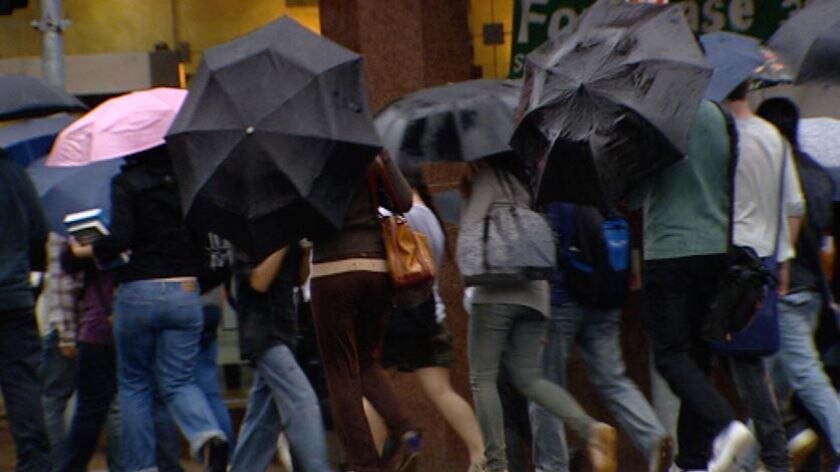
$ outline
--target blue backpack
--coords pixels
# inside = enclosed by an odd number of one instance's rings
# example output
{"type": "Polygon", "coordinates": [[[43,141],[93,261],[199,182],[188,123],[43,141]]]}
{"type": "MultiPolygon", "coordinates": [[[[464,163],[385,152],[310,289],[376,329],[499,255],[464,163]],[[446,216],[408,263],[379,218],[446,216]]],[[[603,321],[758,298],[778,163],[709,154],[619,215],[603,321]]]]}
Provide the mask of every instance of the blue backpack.
{"type": "Polygon", "coordinates": [[[559,258],[569,292],[574,300],[584,306],[605,309],[621,307],[628,297],[631,276],[630,263],[630,230],[628,221],[617,212],[605,212],[594,206],[574,205],[569,219],[567,216],[567,231],[570,231],[571,239],[566,247],[561,244],[559,258]]]}

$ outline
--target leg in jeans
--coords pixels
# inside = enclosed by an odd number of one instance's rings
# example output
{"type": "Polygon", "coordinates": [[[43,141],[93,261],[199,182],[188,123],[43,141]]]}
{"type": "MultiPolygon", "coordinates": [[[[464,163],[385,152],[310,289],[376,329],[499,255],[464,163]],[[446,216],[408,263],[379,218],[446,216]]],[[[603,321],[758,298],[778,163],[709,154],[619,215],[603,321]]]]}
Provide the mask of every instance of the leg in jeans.
{"type": "Polygon", "coordinates": [[[118,392],[121,416],[122,461],[127,472],[154,470],[156,463],[155,432],[153,416],[153,400],[156,388],[155,383],[154,360],[156,345],[155,339],[156,333],[151,325],[153,312],[157,300],[153,299],[154,291],[145,289],[140,282],[129,282],[120,286],[116,294],[114,307],[115,313],[115,341],[117,352],[117,364],[118,392]]]}
{"type": "Polygon", "coordinates": [[[77,373],[76,360],[64,356],[59,348],[59,339],[57,331],[52,331],[44,338],[44,347],[40,370],[43,381],[43,405],[48,436],[50,443],[50,456],[54,469],[60,463],[66,452],[67,429],[66,414],[68,410],[68,404],[76,388],[77,373]]]}
{"type": "Polygon", "coordinates": [[[265,470],[275,457],[277,438],[280,432],[285,430],[295,462],[303,472],[328,472],[332,469],[328,460],[323,423],[317,398],[310,384],[298,365],[291,351],[284,345],[278,345],[265,352],[256,364],[257,372],[239,442],[232,463],[232,472],[250,470],[265,470]]]}
{"type": "Polygon", "coordinates": [[[834,388],[825,372],[814,342],[814,334],[818,323],[823,301],[821,295],[809,290],[789,294],[779,300],[780,350],[772,359],[772,376],[780,402],[784,405],[795,391],[804,406],[819,423],[829,440],[835,454],[840,455],[840,397],[834,388]]]}
{"type": "Polygon", "coordinates": [[[180,462],[181,458],[181,437],[177,427],[161,395],[156,393],[154,404],[154,424],[156,440],[156,462],[159,472],[183,472],[180,462]]]}
{"type": "Polygon", "coordinates": [[[787,441],[784,428],[779,410],[763,358],[757,356],[729,357],[729,364],[738,394],[747,408],[749,416],[755,425],[756,436],[761,446],[761,458],[768,470],[775,472],[786,472],[792,470],[787,450],[787,441]]]}
{"type": "Polygon", "coordinates": [[[112,345],[100,345],[83,342],[78,342],[78,362],[79,370],[77,382],[78,388],[77,393],[76,408],[68,434],[68,448],[60,468],[61,471],[84,471],[95,451],[106,415],[116,393],[116,378],[115,353],[112,345]]]}
{"type": "Polygon", "coordinates": [[[0,311],[0,384],[12,435],[15,443],[18,472],[42,472],[50,470],[49,446],[41,401],[42,395],[41,384],[37,374],[38,364],[41,357],[41,344],[33,311],[30,307],[17,310],[0,311]]]}
{"type": "Polygon", "coordinates": [[[161,394],[173,419],[189,442],[191,454],[196,457],[206,442],[213,438],[225,439],[225,434],[222,432],[204,393],[199,387],[195,379],[200,337],[203,326],[203,315],[197,290],[185,291],[180,283],[166,283],[164,290],[163,308],[159,322],[159,330],[155,356],[157,377],[161,394]]]}
{"type": "Polygon", "coordinates": [[[107,439],[106,458],[108,469],[112,471],[124,471],[122,459],[121,440],[121,430],[118,395],[115,396],[109,408],[105,426],[107,439]]]}
{"type": "Polygon", "coordinates": [[[219,375],[218,362],[218,345],[215,339],[211,339],[201,344],[196,364],[195,375],[196,382],[204,394],[220,427],[224,433],[232,452],[234,446],[233,429],[229,412],[223,398],[219,375]]]}
{"type": "Polygon", "coordinates": [[[645,261],[645,311],[656,368],[681,402],[677,436],[679,453],[675,461],[683,469],[706,469],[713,439],[735,418],[733,409],[713,384],[709,376],[711,352],[700,337],[702,321],[717,284],[724,262],[723,256],[713,255],[649,261],[645,261]]]}
{"type": "Polygon", "coordinates": [[[509,334],[514,322],[512,310],[506,305],[475,304],[469,318],[468,329],[469,378],[477,417],[485,445],[485,455],[487,462],[487,470],[491,472],[505,471],[508,465],[505,448],[503,411],[498,389],[497,382],[502,355],[506,347],[509,334]]]}
{"type": "Polygon", "coordinates": [[[348,466],[357,472],[380,471],[381,465],[363,408],[362,397],[366,397],[381,415],[394,433],[408,430],[410,426],[381,368],[373,356],[380,346],[384,323],[384,311],[390,301],[388,274],[361,272],[350,272],[331,276],[315,278],[312,282],[312,306],[319,347],[327,380],[335,426],[345,450],[348,466]]]}
{"type": "Polygon", "coordinates": [[[650,460],[657,452],[660,441],[668,435],[652,408],[635,383],[627,377],[620,342],[620,310],[602,310],[586,308],[582,312],[581,326],[575,338],[581,354],[588,368],[590,380],[621,427],[627,432],[637,448],[650,460]]]}
{"type": "MultiPolygon", "coordinates": [[[[569,468],[569,462],[567,442],[565,432],[562,421],[544,408],[531,401],[529,405],[533,443],[533,451],[534,465],[538,472],[567,472],[569,468]]],[[[566,385],[566,364],[571,340],[566,338],[567,331],[574,333],[577,325],[576,321],[579,317],[569,316],[568,311],[578,311],[580,306],[572,304],[561,306],[553,305],[551,309],[551,316],[546,331],[547,338],[542,355],[543,374],[544,378],[559,385],[566,385]]]]}
{"type": "Polygon", "coordinates": [[[589,438],[590,429],[596,421],[589,416],[572,396],[563,388],[543,378],[540,360],[541,339],[545,323],[542,315],[533,309],[516,306],[515,311],[515,318],[504,355],[504,361],[514,387],[530,400],[539,404],[563,420],[576,435],[585,441],[589,438]]]}

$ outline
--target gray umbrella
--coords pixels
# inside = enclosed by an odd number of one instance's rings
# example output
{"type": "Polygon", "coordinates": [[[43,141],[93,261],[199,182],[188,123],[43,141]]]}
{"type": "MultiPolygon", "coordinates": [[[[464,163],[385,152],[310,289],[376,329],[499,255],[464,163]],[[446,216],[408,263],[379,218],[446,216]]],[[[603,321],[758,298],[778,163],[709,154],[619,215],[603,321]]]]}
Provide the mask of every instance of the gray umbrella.
{"type": "Polygon", "coordinates": [[[339,229],[349,203],[371,159],[382,148],[368,109],[360,56],[310,31],[287,16],[243,37],[206,50],[199,70],[191,85],[189,94],[167,135],[187,221],[199,228],[217,233],[259,260],[294,238],[305,235],[316,238],[339,229]]]}
{"type": "Polygon", "coordinates": [[[41,79],[23,75],[12,74],[10,75],[0,75],[0,120],[5,120],[43,116],[62,111],[86,111],[88,107],[76,98],[65,91],[41,79]]]}
{"type": "Polygon", "coordinates": [[[840,84],[840,3],[836,0],[823,0],[808,3],[808,6],[793,16],[780,27],[767,42],[796,73],[796,84],[840,84]]]}
{"type": "Polygon", "coordinates": [[[510,144],[533,168],[539,181],[537,196],[540,201],[564,200],[587,204],[613,204],[628,189],[648,176],[682,157],[691,123],[708,84],[711,72],[679,6],[675,5],[628,4],[623,0],[600,0],[588,10],[578,23],[555,39],[543,45],[527,57],[525,82],[520,106],[522,116],[510,144]]]}
{"type": "Polygon", "coordinates": [[[394,102],[380,112],[375,119],[375,123],[387,149],[403,168],[411,168],[423,163],[469,161],[511,150],[508,142],[513,129],[515,108],[518,102],[521,86],[518,81],[492,80],[473,80],[420,90],[405,96],[394,102]]]}

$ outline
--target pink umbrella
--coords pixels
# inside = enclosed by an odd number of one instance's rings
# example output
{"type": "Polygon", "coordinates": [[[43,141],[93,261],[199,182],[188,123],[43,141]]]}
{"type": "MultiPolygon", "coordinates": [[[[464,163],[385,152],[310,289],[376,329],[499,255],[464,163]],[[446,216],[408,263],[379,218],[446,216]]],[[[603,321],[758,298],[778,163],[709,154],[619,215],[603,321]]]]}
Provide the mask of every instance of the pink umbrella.
{"type": "Polygon", "coordinates": [[[71,124],[58,135],[46,162],[47,166],[77,166],[110,159],[119,158],[165,144],[164,137],[187,94],[186,90],[171,88],[156,88],[149,90],[134,92],[107,100],[71,124]]]}

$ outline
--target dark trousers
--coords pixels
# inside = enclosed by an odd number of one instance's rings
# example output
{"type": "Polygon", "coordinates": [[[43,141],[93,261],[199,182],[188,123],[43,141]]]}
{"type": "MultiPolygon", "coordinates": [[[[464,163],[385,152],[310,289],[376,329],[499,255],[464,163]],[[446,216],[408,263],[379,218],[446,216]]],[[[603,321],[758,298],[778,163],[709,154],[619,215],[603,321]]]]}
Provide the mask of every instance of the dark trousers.
{"type": "Polygon", "coordinates": [[[100,433],[112,402],[116,394],[116,371],[115,350],[113,345],[102,345],[83,342],[78,342],[78,351],[77,403],[67,440],[67,453],[60,467],[60,471],[87,471],[87,465],[96,449],[100,433]]]}
{"type": "Polygon", "coordinates": [[[41,472],[50,471],[49,448],[41,400],[42,391],[37,372],[41,354],[41,344],[32,307],[0,311],[0,385],[16,448],[17,465],[15,469],[19,472],[41,472]]]}
{"type": "Polygon", "coordinates": [[[348,467],[357,472],[370,472],[383,470],[362,405],[362,397],[367,398],[384,419],[392,435],[398,436],[413,428],[379,362],[379,354],[382,345],[386,315],[391,302],[391,285],[387,274],[356,271],[312,279],[312,309],[319,347],[326,375],[334,423],[343,446],[348,467]]]}
{"type": "Polygon", "coordinates": [[[701,336],[702,322],[716,289],[718,281],[725,268],[725,255],[709,255],[669,259],[645,261],[643,278],[645,312],[656,368],[681,402],[677,428],[679,454],[675,462],[683,469],[705,469],[710,455],[712,441],[735,417],[732,407],[716,388],[710,378],[712,352],[701,336]]]}

